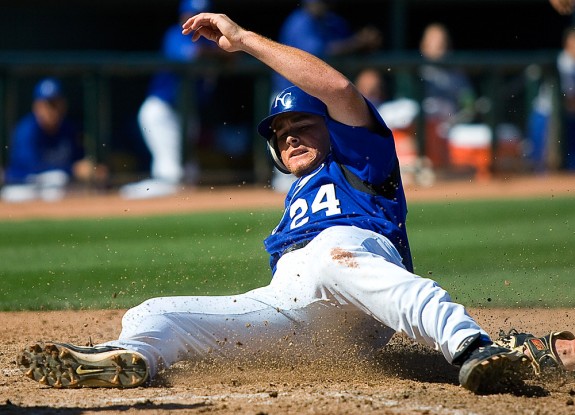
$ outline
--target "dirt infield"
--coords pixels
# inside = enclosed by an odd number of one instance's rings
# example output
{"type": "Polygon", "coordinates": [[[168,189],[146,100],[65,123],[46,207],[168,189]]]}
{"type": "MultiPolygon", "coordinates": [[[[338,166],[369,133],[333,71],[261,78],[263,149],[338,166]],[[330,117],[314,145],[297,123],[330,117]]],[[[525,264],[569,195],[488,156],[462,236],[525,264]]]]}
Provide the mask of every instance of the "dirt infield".
{"type": "MultiPolygon", "coordinates": [[[[171,213],[182,213],[198,211],[208,211],[259,208],[283,208],[284,195],[273,191],[263,186],[246,185],[231,187],[203,187],[183,190],[175,196],[146,200],[123,200],[115,192],[103,193],[78,192],[59,202],[34,202],[14,204],[0,203],[0,220],[38,218],[62,218],[79,217],[132,216],[171,213]]],[[[575,175],[534,176],[516,177],[509,179],[498,179],[485,182],[457,181],[443,181],[431,187],[406,187],[407,202],[428,201],[447,201],[457,199],[513,198],[530,196],[551,198],[556,196],[567,195],[575,196],[575,175]]]]}
{"type": "MultiPolygon", "coordinates": [[[[575,414],[575,377],[571,375],[547,381],[531,380],[520,390],[507,394],[492,396],[475,396],[458,386],[457,370],[449,366],[437,352],[415,344],[399,334],[373,360],[361,361],[335,343],[333,352],[310,362],[296,353],[265,361],[189,364],[179,364],[163,373],[151,387],[128,390],[56,390],[42,387],[22,376],[15,363],[18,351],[34,341],[55,340],[86,344],[89,338],[98,343],[118,336],[123,310],[83,311],[0,313],[0,365],[2,372],[0,383],[0,414],[115,414],[119,413],[172,414],[335,414],[575,414]]],[[[17,220],[29,218],[128,216],[236,208],[268,207],[281,209],[283,197],[269,189],[244,188],[198,189],[185,191],[177,196],[149,201],[124,201],[113,195],[76,195],[61,202],[12,205],[0,204],[0,218],[17,220]]],[[[454,198],[487,198],[531,196],[550,198],[575,193],[575,175],[532,178],[518,178],[481,183],[447,182],[428,189],[407,189],[408,201],[428,200],[448,201],[454,198]]],[[[471,309],[471,313],[493,336],[512,327],[541,334],[558,329],[575,330],[575,309],[471,309]]]]}

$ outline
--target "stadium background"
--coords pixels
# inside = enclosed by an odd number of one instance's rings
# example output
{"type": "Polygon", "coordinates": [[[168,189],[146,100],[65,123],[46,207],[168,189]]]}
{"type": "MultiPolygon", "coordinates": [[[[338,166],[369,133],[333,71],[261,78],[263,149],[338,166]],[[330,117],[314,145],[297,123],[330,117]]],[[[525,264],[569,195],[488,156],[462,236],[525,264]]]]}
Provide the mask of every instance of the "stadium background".
{"type": "MultiPolygon", "coordinates": [[[[55,338],[84,344],[89,338],[104,339],[117,337],[123,310],[65,310],[54,312],[13,312],[0,314],[3,328],[0,338],[0,414],[56,413],[69,414],[147,413],[290,414],[317,413],[437,414],[552,413],[556,415],[573,414],[573,381],[561,380],[548,386],[548,395],[533,387],[523,396],[473,396],[457,386],[457,371],[447,366],[437,354],[419,347],[400,337],[390,348],[381,367],[363,367],[352,361],[338,360],[335,366],[328,355],[308,367],[297,365],[286,355],[286,364],[264,365],[227,363],[214,367],[177,365],[159,386],[129,390],[48,390],[24,379],[14,365],[18,348],[35,341],[55,338]]],[[[60,1],[10,0],[0,3],[0,142],[4,144],[10,121],[26,108],[33,81],[44,73],[62,74],[73,91],[76,115],[83,118],[85,94],[94,80],[108,83],[112,115],[109,142],[117,146],[127,137],[118,135],[131,130],[123,125],[120,108],[128,119],[133,116],[144,95],[149,73],[158,62],[154,59],[164,28],[174,21],[178,0],[140,0],[60,1]],[[131,61],[150,64],[133,75],[131,61]],[[103,69],[115,68],[114,76],[100,78],[103,69]]],[[[497,67],[519,67],[531,61],[551,70],[563,30],[571,20],[557,15],[545,0],[398,0],[392,1],[342,0],[337,8],[357,25],[373,21],[387,33],[385,51],[399,61],[417,63],[417,41],[426,22],[439,20],[449,25],[461,57],[470,63],[495,58],[497,67]]],[[[6,219],[55,218],[92,215],[96,218],[109,214],[126,216],[186,210],[201,202],[183,195],[175,199],[128,203],[112,195],[98,198],[75,198],[51,205],[0,206],[0,217],[6,219]]],[[[410,189],[409,199],[448,201],[458,197],[481,198],[538,195],[552,199],[559,194],[573,195],[573,176],[555,181],[550,177],[457,187],[452,183],[430,189],[410,189]]],[[[500,328],[520,327],[533,332],[552,330],[557,322],[574,331],[573,309],[516,309],[500,310],[480,308],[470,310],[494,336],[500,328]]],[[[297,4],[290,0],[214,0],[216,7],[250,28],[273,37],[283,17],[297,4]]],[[[264,204],[261,193],[240,192],[260,206],[281,206],[281,196],[268,193],[264,204]]],[[[210,194],[203,208],[224,205],[240,193],[223,190],[216,199],[210,194]]],[[[90,126],[99,135],[103,125],[90,126]]]]}
{"type": "MultiPolygon", "coordinates": [[[[443,21],[450,29],[459,49],[483,49],[528,50],[546,48],[557,48],[563,27],[569,23],[571,18],[558,15],[545,0],[357,0],[353,2],[337,0],[334,8],[356,25],[373,24],[379,26],[387,36],[387,48],[415,49],[424,26],[431,21],[443,21]]],[[[34,0],[3,0],[0,18],[0,50],[80,50],[156,51],[165,28],[177,18],[178,0],[101,0],[97,2],[85,0],[67,0],[55,2],[34,0]]],[[[293,0],[213,0],[214,10],[228,14],[244,26],[273,38],[283,19],[300,2],[293,0]]]]}
{"type": "MultiPolygon", "coordinates": [[[[0,144],[4,149],[15,120],[28,109],[31,90],[39,76],[50,74],[62,77],[71,100],[72,116],[83,122],[88,150],[98,159],[109,165],[117,182],[127,181],[147,170],[149,158],[136,124],[136,113],[145,96],[150,75],[165,62],[158,53],[164,29],[176,21],[178,1],[122,0],[44,2],[35,0],[2,1],[0,21],[0,144]]],[[[390,92],[417,98],[418,84],[415,70],[421,61],[418,44],[424,25],[434,21],[444,22],[451,32],[455,50],[453,61],[469,69],[480,95],[495,94],[501,85],[511,85],[520,77],[522,83],[519,90],[504,91],[506,103],[493,107],[488,122],[510,121],[524,128],[530,100],[538,82],[545,76],[555,77],[555,59],[560,47],[562,32],[571,22],[571,17],[559,16],[546,0],[389,0],[385,1],[361,0],[351,2],[335,1],[335,10],[348,18],[354,27],[372,24],[381,29],[384,35],[384,47],[376,54],[331,62],[351,77],[365,66],[374,65],[389,73],[390,92]],[[542,71],[537,79],[525,79],[525,69],[536,64],[542,71]]],[[[218,107],[204,110],[219,125],[227,123],[246,133],[242,136],[246,141],[240,150],[220,151],[227,146],[211,138],[187,145],[194,146],[202,161],[203,183],[265,182],[269,178],[270,166],[261,146],[252,146],[254,124],[267,110],[269,73],[263,66],[242,57],[235,67],[205,64],[188,67],[175,65],[176,70],[187,71],[191,78],[207,70],[218,72],[218,107]]],[[[299,3],[292,0],[213,0],[214,10],[228,14],[244,26],[274,39],[284,18],[299,3]]],[[[490,96],[492,103],[504,102],[500,96],[490,96]]],[[[0,153],[0,166],[5,162],[5,151],[0,153]]]]}

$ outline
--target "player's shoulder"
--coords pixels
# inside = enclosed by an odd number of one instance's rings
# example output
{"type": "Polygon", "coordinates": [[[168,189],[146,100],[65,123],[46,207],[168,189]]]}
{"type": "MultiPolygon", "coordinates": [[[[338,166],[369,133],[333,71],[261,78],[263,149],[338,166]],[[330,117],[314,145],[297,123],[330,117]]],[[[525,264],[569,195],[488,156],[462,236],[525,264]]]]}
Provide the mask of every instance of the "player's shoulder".
{"type": "Polygon", "coordinates": [[[14,135],[30,134],[39,129],[39,125],[33,113],[28,113],[18,120],[14,128],[14,135]]]}

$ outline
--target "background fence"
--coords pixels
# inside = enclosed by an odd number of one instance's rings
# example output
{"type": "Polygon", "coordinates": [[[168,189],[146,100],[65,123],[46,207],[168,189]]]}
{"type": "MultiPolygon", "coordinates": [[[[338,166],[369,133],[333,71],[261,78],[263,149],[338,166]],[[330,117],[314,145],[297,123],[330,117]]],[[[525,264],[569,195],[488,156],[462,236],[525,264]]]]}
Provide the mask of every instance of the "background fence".
{"type": "MultiPolygon", "coordinates": [[[[87,151],[94,159],[109,164],[118,182],[144,168],[147,161],[136,123],[137,111],[146,94],[147,85],[151,75],[160,69],[169,69],[183,74],[187,86],[191,86],[197,77],[213,76],[221,86],[215,103],[201,112],[213,116],[216,124],[229,127],[215,137],[186,142],[188,156],[199,155],[206,181],[247,181],[264,182],[269,179],[271,168],[254,125],[267,113],[270,94],[270,70],[252,58],[242,58],[226,63],[209,59],[190,64],[183,64],[166,61],[155,54],[137,53],[64,53],[13,52],[0,54],[0,141],[2,149],[6,149],[11,129],[18,118],[29,109],[32,86],[42,76],[51,75],[61,77],[69,97],[72,116],[83,124],[87,151]]],[[[553,95],[556,121],[560,107],[558,82],[555,66],[557,51],[553,50],[528,51],[487,51],[454,53],[445,64],[458,66],[468,73],[483,104],[482,120],[493,129],[502,124],[512,124],[525,134],[533,100],[542,84],[550,85],[553,95]]],[[[340,58],[330,62],[351,78],[366,66],[381,70],[391,95],[412,98],[419,101],[422,93],[418,70],[423,62],[418,53],[388,52],[369,56],[340,58]]],[[[183,86],[180,102],[182,115],[192,111],[194,88],[183,86]]],[[[423,149],[424,135],[420,128],[417,138],[423,149]]],[[[559,122],[553,139],[558,141],[559,122]]],[[[183,128],[188,130],[189,124],[184,122],[183,128]]],[[[0,159],[5,162],[5,150],[0,159]]]]}
{"type": "MultiPolygon", "coordinates": [[[[126,181],[148,169],[149,155],[142,141],[136,122],[137,111],[144,99],[151,75],[159,69],[169,68],[184,74],[189,86],[197,78],[208,74],[218,80],[217,101],[200,107],[203,118],[209,118],[215,131],[194,141],[187,140],[186,157],[200,159],[204,182],[267,181],[272,169],[254,125],[267,111],[270,89],[270,72],[263,65],[244,56],[225,63],[207,60],[192,64],[178,64],[164,60],[158,53],[165,28],[177,21],[178,0],[103,0],[96,2],[73,0],[50,2],[35,0],[7,0],[2,2],[0,21],[0,166],[4,166],[10,132],[16,120],[29,109],[33,85],[43,75],[56,75],[62,79],[70,101],[71,116],[83,125],[87,150],[95,159],[109,164],[113,178],[118,182],[126,181]]],[[[335,11],[346,17],[355,29],[370,23],[383,32],[384,44],[380,53],[330,61],[352,79],[364,67],[371,66],[381,70],[392,94],[420,100],[422,92],[418,70],[422,62],[417,47],[423,28],[431,22],[443,22],[450,30],[455,50],[447,64],[460,66],[471,76],[483,107],[482,120],[494,130],[502,124],[516,125],[527,145],[526,129],[533,100],[544,84],[552,94],[553,107],[549,162],[551,169],[560,165],[561,137],[559,94],[555,64],[563,29],[572,24],[573,16],[561,16],[544,0],[359,0],[351,1],[334,1],[335,11]]],[[[301,4],[299,0],[212,0],[214,11],[226,13],[246,27],[274,39],[286,15],[301,4]]],[[[193,109],[193,89],[184,87],[181,102],[182,114],[193,109]]],[[[420,123],[416,136],[421,146],[426,141],[420,123]]],[[[188,129],[194,122],[188,119],[182,127],[188,129]]]]}

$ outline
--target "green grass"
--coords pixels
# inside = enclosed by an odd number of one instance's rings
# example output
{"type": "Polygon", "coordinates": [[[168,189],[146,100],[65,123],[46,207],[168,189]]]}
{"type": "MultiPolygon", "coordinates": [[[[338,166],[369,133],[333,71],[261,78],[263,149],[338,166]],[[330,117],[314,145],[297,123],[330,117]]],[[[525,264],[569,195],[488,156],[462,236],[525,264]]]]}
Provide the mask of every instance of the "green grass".
{"type": "Polygon", "coordinates": [[[0,306],[2,310],[125,307],[134,305],[151,296],[217,294],[238,293],[266,283],[271,277],[261,237],[275,225],[279,213],[258,213],[204,214],[126,219],[71,220],[9,222],[0,222],[0,281],[0,306]]]}
{"type": "Polygon", "coordinates": [[[575,305],[575,198],[552,198],[550,199],[468,202],[454,202],[439,204],[411,205],[408,226],[416,270],[419,275],[432,277],[448,290],[455,300],[469,306],[571,307],[575,305]]]}
{"type": "MultiPolygon", "coordinates": [[[[264,210],[250,212],[210,213],[114,219],[74,220],[37,220],[0,223],[0,310],[91,308],[121,308],[133,306],[150,297],[173,295],[211,295],[237,293],[265,284],[270,280],[268,257],[261,242],[279,219],[279,211],[264,210]]],[[[411,204],[408,225],[417,274],[431,276],[450,292],[455,300],[469,306],[535,306],[554,307],[575,305],[573,266],[575,262],[575,198],[554,198],[549,199],[411,204]]]]}

